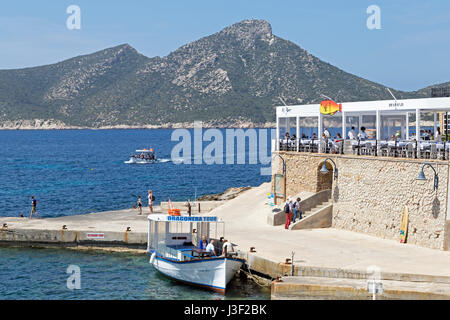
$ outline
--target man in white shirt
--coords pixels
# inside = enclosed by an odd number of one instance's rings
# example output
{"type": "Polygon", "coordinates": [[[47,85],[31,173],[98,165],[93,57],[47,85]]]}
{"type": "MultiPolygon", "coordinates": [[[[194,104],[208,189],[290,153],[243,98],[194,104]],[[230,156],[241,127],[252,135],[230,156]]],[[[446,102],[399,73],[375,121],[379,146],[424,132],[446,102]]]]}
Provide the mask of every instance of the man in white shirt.
{"type": "Polygon", "coordinates": [[[215,256],[216,256],[214,244],[214,240],[212,239],[210,243],[207,245],[206,250],[207,252],[211,253],[215,256]]]}
{"type": "Polygon", "coordinates": [[[369,137],[368,136],[365,132],[365,127],[361,127],[361,129],[358,135],[358,138],[361,140],[365,140],[369,137]]]}
{"type": "Polygon", "coordinates": [[[232,244],[229,242],[227,242],[229,241],[225,239],[223,240],[224,242],[222,250],[224,256],[226,257],[227,255],[228,254],[234,251],[233,248],[232,244]]]}
{"type": "Polygon", "coordinates": [[[348,133],[348,138],[354,140],[352,139],[356,139],[356,136],[355,129],[353,126],[350,131],[348,133]]]}

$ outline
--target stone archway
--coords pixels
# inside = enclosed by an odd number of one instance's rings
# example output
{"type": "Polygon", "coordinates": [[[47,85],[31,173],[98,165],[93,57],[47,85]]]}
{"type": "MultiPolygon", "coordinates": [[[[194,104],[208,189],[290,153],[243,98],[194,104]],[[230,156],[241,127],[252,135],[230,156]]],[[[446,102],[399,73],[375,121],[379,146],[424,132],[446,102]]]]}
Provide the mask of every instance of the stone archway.
{"type": "Polygon", "coordinates": [[[321,169],[323,165],[323,161],[318,165],[317,170],[317,181],[316,192],[319,192],[325,190],[331,190],[332,188],[334,172],[332,163],[326,162],[326,168],[328,169],[328,173],[325,174],[320,172],[321,169]]]}

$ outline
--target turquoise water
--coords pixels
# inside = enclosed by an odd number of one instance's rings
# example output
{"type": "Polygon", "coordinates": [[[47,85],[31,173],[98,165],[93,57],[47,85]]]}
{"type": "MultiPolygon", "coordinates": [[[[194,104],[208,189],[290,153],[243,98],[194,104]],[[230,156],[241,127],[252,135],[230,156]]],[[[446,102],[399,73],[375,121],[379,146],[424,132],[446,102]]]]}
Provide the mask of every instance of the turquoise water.
{"type": "Polygon", "coordinates": [[[236,277],[230,284],[226,296],[205,290],[192,287],[167,278],[150,266],[148,256],[128,253],[107,253],[100,251],[79,251],[66,249],[6,248],[0,248],[0,299],[11,300],[31,299],[36,300],[64,300],[68,299],[97,300],[111,299],[116,300],[153,300],[157,299],[172,300],[192,300],[239,299],[270,299],[270,288],[263,288],[251,281],[236,277]],[[76,265],[80,267],[81,275],[81,289],[71,290],[67,288],[67,279],[71,276],[67,272],[68,265],[76,265]]]}
{"type": "MultiPolygon", "coordinates": [[[[31,208],[31,194],[38,200],[38,214],[43,217],[52,217],[131,208],[136,203],[137,195],[143,196],[144,205],[147,205],[147,190],[152,189],[157,203],[168,200],[183,201],[205,194],[222,192],[231,187],[256,186],[264,182],[270,181],[270,176],[261,176],[260,164],[236,164],[230,165],[220,164],[208,165],[204,163],[187,165],[171,162],[171,151],[180,141],[171,141],[173,130],[162,130],[66,130],[44,131],[0,131],[0,216],[17,216],[21,213],[28,215],[31,208]],[[165,162],[148,165],[135,165],[123,164],[135,150],[150,147],[154,149],[158,158],[165,162]]],[[[204,150],[210,142],[203,142],[204,150]]],[[[271,144],[268,138],[266,148],[271,144]]],[[[193,129],[189,131],[193,137],[193,129]]],[[[246,145],[247,151],[249,146],[248,141],[246,145]]],[[[192,157],[194,148],[192,144],[192,157]]]]}

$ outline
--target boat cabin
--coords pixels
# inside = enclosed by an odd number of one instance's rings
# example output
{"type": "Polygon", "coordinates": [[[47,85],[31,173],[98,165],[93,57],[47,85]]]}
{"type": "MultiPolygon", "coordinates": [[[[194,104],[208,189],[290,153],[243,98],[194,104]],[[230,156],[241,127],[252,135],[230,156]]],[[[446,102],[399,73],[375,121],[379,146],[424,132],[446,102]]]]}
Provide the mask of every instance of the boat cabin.
{"type": "Polygon", "coordinates": [[[209,257],[210,255],[206,250],[200,249],[200,243],[204,235],[208,242],[213,239],[215,240],[215,250],[217,255],[221,254],[222,249],[220,239],[223,239],[224,233],[224,222],[213,216],[174,216],[159,214],[152,214],[147,217],[149,222],[148,229],[148,247],[147,249],[149,253],[156,252],[158,256],[180,262],[209,257]]]}

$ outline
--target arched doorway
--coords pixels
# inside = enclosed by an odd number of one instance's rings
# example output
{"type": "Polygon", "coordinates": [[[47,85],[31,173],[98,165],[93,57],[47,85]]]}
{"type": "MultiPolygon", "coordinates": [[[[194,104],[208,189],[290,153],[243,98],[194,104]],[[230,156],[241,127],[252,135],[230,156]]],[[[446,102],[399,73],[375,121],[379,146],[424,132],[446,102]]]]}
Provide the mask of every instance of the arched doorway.
{"type": "Polygon", "coordinates": [[[316,192],[319,192],[325,190],[331,190],[332,188],[334,172],[333,171],[333,167],[331,163],[327,162],[326,163],[326,168],[328,169],[328,173],[324,173],[320,172],[321,169],[323,165],[323,161],[322,163],[321,161],[317,168],[317,181],[316,192]]]}

